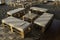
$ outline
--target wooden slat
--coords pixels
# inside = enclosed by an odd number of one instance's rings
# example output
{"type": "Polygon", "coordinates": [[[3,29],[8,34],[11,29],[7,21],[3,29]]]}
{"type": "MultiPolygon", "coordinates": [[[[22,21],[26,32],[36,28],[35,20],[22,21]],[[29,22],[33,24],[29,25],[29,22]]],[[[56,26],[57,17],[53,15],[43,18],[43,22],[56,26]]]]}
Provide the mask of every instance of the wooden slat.
{"type": "Polygon", "coordinates": [[[48,11],[48,9],[37,7],[32,7],[29,9],[37,11],[44,12],[48,11]]]}
{"type": "Polygon", "coordinates": [[[33,19],[38,15],[33,13],[32,13],[28,13],[25,15],[23,16],[29,19],[33,19]]]}

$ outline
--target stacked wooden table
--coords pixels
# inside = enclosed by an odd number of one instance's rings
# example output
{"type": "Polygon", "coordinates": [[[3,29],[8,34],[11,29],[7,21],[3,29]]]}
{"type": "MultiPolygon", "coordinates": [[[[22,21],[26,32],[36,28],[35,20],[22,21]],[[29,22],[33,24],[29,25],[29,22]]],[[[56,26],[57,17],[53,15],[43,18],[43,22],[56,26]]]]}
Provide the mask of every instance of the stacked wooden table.
{"type": "Polygon", "coordinates": [[[25,8],[16,8],[18,9],[11,10],[7,12],[7,15],[12,16],[16,16],[16,15],[20,17],[24,15],[25,13],[25,8]]]}
{"type": "Polygon", "coordinates": [[[23,16],[23,20],[25,20],[31,23],[36,19],[38,15],[33,13],[28,13],[23,16]]]}
{"type": "Polygon", "coordinates": [[[21,38],[24,38],[24,34],[28,31],[29,31],[30,25],[31,24],[27,22],[16,18],[15,17],[11,17],[11,16],[7,18],[2,20],[2,23],[10,26],[11,32],[15,31],[14,30],[13,28],[18,29],[16,30],[21,31],[19,33],[21,36],[21,38]]]}
{"type": "Polygon", "coordinates": [[[46,13],[42,13],[44,14],[40,16],[33,22],[36,24],[42,27],[42,32],[44,32],[46,27],[46,26],[51,19],[52,21],[52,19],[54,15],[52,14],[46,13]]]}

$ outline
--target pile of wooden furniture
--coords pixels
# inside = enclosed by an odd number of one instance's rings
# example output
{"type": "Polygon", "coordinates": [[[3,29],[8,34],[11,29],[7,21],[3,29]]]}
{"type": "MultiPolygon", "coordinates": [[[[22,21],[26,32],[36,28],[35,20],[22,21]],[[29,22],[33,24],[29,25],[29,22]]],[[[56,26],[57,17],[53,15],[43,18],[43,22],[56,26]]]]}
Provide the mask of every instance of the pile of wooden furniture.
{"type": "Polygon", "coordinates": [[[10,1],[9,5],[15,7],[19,7],[17,6],[22,7],[24,8],[29,7],[35,4],[36,4],[37,1],[36,0],[32,1],[34,0],[17,0],[13,1],[14,0],[10,1]]]}
{"type": "Polygon", "coordinates": [[[10,16],[21,17],[25,14],[25,8],[16,8],[18,9],[11,10],[7,12],[7,16],[10,16]]]}
{"type": "MultiPolygon", "coordinates": [[[[37,25],[37,27],[43,27],[41,28],[42,33],[45,32],[47,26],[51,22],[54,15],[53,14],[47,13],[48,9],[45,9],[45,8],[39,8],[39,7],[30,7],[30,9],[27,14],[27,13],[24,11],[25,10],[25,8],[18,8],[18,9],[11,10],[7,12],[7,15],[10,15],[8,17],[2,20],[3,27],[6,25],[11,29],[11,32],[13,32],[15,31],[20,34],[21,38],[25,38],[25,35],[27,35],[31,31],[32,26],[34,24],[37,25]],[[39,11],[39,14],[38,14],[38,11],[39,11]],[[17,15],[17,16],[14,16],[14,15],[17,15]],[[16,17],[19,16],[19,18],[16,17]],[[35,11],[35,12],[32,11],[35,11]],[[35,12],[37,12],[35,13],[35,12]],[[18,15],[17,15],[18,14],[18,15]]],[[[32,27],[35,28],[35,26],[32,27]]],[[[32,30],[34,30],[32,29],[32,30]]],[[[49,26],[48,27],[49,27],[49,26]]],[[[39,31],[40,31],[40,30],[39,31]]]]}

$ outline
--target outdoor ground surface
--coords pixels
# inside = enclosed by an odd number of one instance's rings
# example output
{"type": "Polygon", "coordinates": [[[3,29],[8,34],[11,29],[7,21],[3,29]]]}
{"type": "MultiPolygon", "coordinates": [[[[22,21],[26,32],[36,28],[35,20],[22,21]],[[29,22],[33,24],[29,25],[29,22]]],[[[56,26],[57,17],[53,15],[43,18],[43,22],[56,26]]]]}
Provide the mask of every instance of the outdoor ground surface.
{"type": "MultiPolygon", "coordinates": [[[[47,31],[46,30],[45,34],[40,35],[40,34],[36,32],[39,32],[37,30],[33,30],[35,33],[31,32],[32,33],[28,36],[31,36],[26,38],[33,38],[29,40],[35,40],[35,39],[38,40],[60,40],[60,8],[54,9],[56,7],[50,4],[41,4],[36,6],[41,7],[49,9],[50,14],[51,13],[56,15],[55,16],[51,25],[47,31]],[[38,36],[34,37],[33,33],[34,35],[36,33],[38,34],[35,35],[39,34],[38,36]]],[[[20,39],[20,36],[16,33],[10,33],[10,30],[7,28],[3,28],[0,24],[0,40],[27,40],[29,39],[24,38],[26,39],[20,39]],[[1,33],[2,33],[2,34],[1,35],[1,33]]],[[[0,23],[1,25],[1,20],[5,18],[6,18],[6,12],[12,9],[14,9],[14,8],[7,5],[0,5],[0,23]]]]}

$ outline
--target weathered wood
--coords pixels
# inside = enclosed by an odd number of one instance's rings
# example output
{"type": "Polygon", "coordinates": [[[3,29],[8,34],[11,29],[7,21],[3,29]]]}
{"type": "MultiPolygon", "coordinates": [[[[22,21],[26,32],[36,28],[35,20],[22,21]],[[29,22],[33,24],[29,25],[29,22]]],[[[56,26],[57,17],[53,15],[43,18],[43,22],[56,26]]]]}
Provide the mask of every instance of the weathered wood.
{"type": "Polygon", "coordinates": [[[35,11],[46,12],[48,11],[48,9],[36,7],[31,7],[30,9],[35,11]]]}
{"type": "MultiPolygon", "coordinates": [[[[16,18],[10,16],[10,17],[7,18],[2,20],[2,23],[4,23],[10,26],[11,32],[13,32],[13,28],[14,28],[20,31],[20,32],[24,32],[29,26],[31,24],[27,22],[16,18]]],[[[23,35],[20,37],[24,38],[24,33],[20,35],[23,35]]]]}
{"type": "Polygon", "coordinates": [[[12,15],[18,12],[20,12],[26,8],[19,8],[17,9],[11,10],[7,12],[8,15],[12,15]]]}
{"type": "MultiPolygon", "coordinates": [[[[29,19],[30,19],[31,23],[37,16],[37,14],[31,13],[27,13],[27,14],[23,16],[24,21],[26,17],[26,19],[29,19]]],[[[28,21],[29,20],[27,20],[27,21],[28,21]]]]}
{"type": "Polygon", "coordinates": [[[26,38],[23,40],[33,40],[33,38],[26,38]]]}
{"type": "Polygon", "coordinates": [[[26,13],[28,14],[24,15],[24,17],[31,19],[35,18],[37,15],[38,14],[30,13],[32,14],[26,13]]]}
{"type": "Polygon", "coordinates": [[[53,18],[53,14],[45,13],[44,14],[37,18],[34,22],[36,24],[42,27],[42,32],[46,31],[45,30],[44,28],[45,28],[49,21],[53,18]]]}

